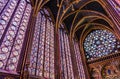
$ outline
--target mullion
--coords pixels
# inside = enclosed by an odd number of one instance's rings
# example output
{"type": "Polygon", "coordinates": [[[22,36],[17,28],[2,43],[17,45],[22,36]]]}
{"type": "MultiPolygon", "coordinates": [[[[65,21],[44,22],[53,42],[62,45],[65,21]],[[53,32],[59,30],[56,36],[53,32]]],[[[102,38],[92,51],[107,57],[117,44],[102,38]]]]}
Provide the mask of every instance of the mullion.
{"type": "Polygon", "coordinates": [[[62,39],[62,44],[63,50],[62,48],[63,53],[62,51],[63,57],[63,62],[64,74],[64,78],[68,77],[67,76],[67,72],[66,63],[65,59],[66,61],[65,56],[65,48],[64,35],[64,31],[62,29],[61,33],[62,31],[62,37],[63,41],[62,39]],[[66,72],[65,70],[66,68],[66,72]]]}
{"type": "MultiPolygon", "coordinates": [[[[38,43],[37,52],[36,65],[35,74],[36,76],[37,70],[38,60],[39,50],[39,46],[40,38],[41,26],[38,26],[39,27],[40,27],[39,32],[39,36],[38,43]]],[[[38,24],[39,22],[40,24],[41,25],[41,21],[40,23],[39,21],[40,18],[41,20],[41,16],[38,20],[38,24]]]]}
{"type": "Polygon", "coordinates": [[[65,56],[66,60],[67,66],[66,64],[67,68],[67,72],[68,78],[69,79],[69,65],[68,61],[69,63],[68,58],[69,56],[67,55],[69,55],[67,43],[67,34],[65,32],[65,46],[66,50],[65,48],[66,52],[66,58],[65,56]]]}
{"type": "Polygon", "coordinates": [[[72,63],[71,58],[70,50],[69,43],[69,39],[67,33],[66,35],[66,40],[67,44],[66,42],[67,46],[67,48],[68,56],[67,54],[68,58],[68,64],[69,68],[68,66],[69,70],[68,68],[69,73],[68,71],[69,77],[71,76],[72,79],[73,72],[72,74],[71,68],[72,70],[71,66],[72,67],[71,61],[72,63]],[[72,75],[70,75],[71,73],[72,75]]]}
{"type": "MultiPolygon", "coordinates": [[[[21,24],[22,28],[24,25],[25,29],[23,30],[24,32],[22,43],[21,48],[19,54],[20,52],[20,55],[18,59],[19,59],[17,66],[17,71],[20,71],[20,67],[22,67],[22,63],[24,63],[20,60],[21,56],[23,60],[24,59],[24,55],[23,57],[24,53],[22,53],[22,50],[24,47],[25,36],[27,31],[28,25],[29,24],[32,12],[31,11],[31,5],[27,4],[26,8],[26,12],[25,12],[23,20],[24,19],[27,17],[26,21],[27,19],[26,25],[21,24]],[[28,11],[30,12],[28,15],[28,11]],[[29,8],[30,9],[28,9],[28,8],[29,8]]],[[[23,23],[25,23],[24,21],[23,23]]]]}
{"type": "Polygon", "coordinates": [[[80,52],[79,51],[77,41],[76,43],[77,49],[76,47],[77,51],[76,53],[80,53],[78,55],[80,59],[78,62],[79,64],[79,72],[81,76],[82,73],[81,71],[82,67],[81,66],[82,62],[81,64],[81,59],[80,52]]]}
{"type": "MultiPolygon", "coordinates": [[[[50,38],[50,52],[52,52],[50,55],[50,69],[49,67],[50,71],[50,77],[51,79],[54,74],[54,44],[52,47],[51,45],[55,43],[51,43],[55,40],[52,40],[55,38],[53,37],[51,38],[50,38]],[[51,68],[52,66],[53,70],[51,68]],[[51,49],[52,49],[52,50],[51,51],[51,49]]],[[[54,32],[51,31],[51,30],[55,28],[53,27],[52,23],[53,24],[50,20],[50,25],[51,29],[50,30],[51,34],[50,32],[50,37],[55,34],[54,33],[54,32]]]]}
{"type": "Polygon", "coordinates": [[[0,16],[1,15],[3,11],[8,4],[10,0],[8,0],[0,12],[0,16]]]}
{"type": "Polygon", "coordinates": [[[43,66],[43,78],[44,76],[44,71],[45,59],[45,53],[46,41],[46,34],[47,30],[46,32],[47,27],[46,22],[47,24],[47,20],[45,16],[46,15],[43,15],[45,20],[45,24],[44,25],[45,29],[45,33],[44,36],[45,34],[44,43],[44,52],[43,63],[44,61],[43,66]]]}
{"type": "Polygon", "coordinates": [[[77,50],[76,43],[74,39],[73,43],[74,41],[74,48],[76,57],[78,70],[79,71],[79,75],[80,75],[80,71],[78,59],[77,50]]]}
{"type": "MultiPolygon", "coordinates": [[[[10,24],[11,23],[13,18],[10,18],[13,17],[14,17],[18,7],[20,3],[20,1],[21,0],[17,1],[17,5],[15,7],[8,22],[6,25],[5,29],[0,39],[0,46],[1,46],[4,39],[6,35],[8,28],[9,30],[10,24]]],[[[7,10],[8,8],[8,6],[11,4],[7,5],[7,10]]],[[[12,1],[13,0],[9,1],[12,2],[12,1]]]]}
{"type": "MultiPolygon", "coordinates": [[[[78,56],[79,55],[78,52],[79,54],[78,50],[77,46],[78,48],[77,43],[78,42],[74,41],[76,53],[77,59],[78,60],[78,56]]],[[[81,61],[77,61],[79,71],[79,75],[81,79],[81,69],[80,65],[81,63],[79,62],[81,61]]]]}
{"type": "Polygon", "coordinates": [[[69,70],[68,69],[69,72],[69,78],[71,76],[72,79],[72,75],[70,75],[71,73],[72,74],[71,68],[72,70],[71,65],[72,67],[71,62],[71,56],[70,51],[69,42],[68,35],[66,35],[66,39],[67,43],[66,42],[67,46],[68,56],[68,60],[69,68],[68,66],[69,70]]]}
{"type": "MultiPolygon", "coordinates": [[[[34,37],[32,46],[33,45],[32,49],[32,55],[34,53],[35,53],[34,56],[35,59],[36,57],[36,55],[37,51],[36,51],[33,52],[34,49],[35,51],[36,46],[34,43],[36,43],[38,47],[38,39],[37,38],[38,34],[37,33],[39,29],[37,28],[39,28],[37,22],[38,24],[38,16],[37,18],[35,28],[34,37]]],[[[34,70],[34,74],[32,71],[31,74],[34,75],[35,75],[36,71],[35,73],[36,65],[35,64],[35,68],[31,68],[34,70]]],[[[36,63],[37,59],[33,62],[35,63],[36,63]]],[[[33,61],[33,59],[31,60],[33,61]]],[[[38,50],[38,49],[37,48],[37,50],[38,50]]]]}
{"type": "Polygon", "coordinates": [[[61,48],[61,58],[62,62],[61,61],[62,65],[63,77],[64,78],[65,78],[64,69],[63,65],[64,67],[63,60],[63,50],[62,49],[64,48],[63,45],[63,37],[62,30],[61,27],[59,31],[60,33],[60,40],[61,46],[60,44],[61,48]]]}
{"type": "Polygon", "coordinates": [[[48,75],[48,69],[46,68],[49,68],[47,63],[46,62],[49,62],[49,56],[47,59],[46,55],[48,56],[49,55],[50,57],[49,50],[49,46],[50,42],[49,37],[50,39],[49,34],[50,34],[49,31],[50,31],[49,27],[48,23],[49,25],[48,17],[47,19],[47,23],[45,24],[47,24],[46,37],[47,38],[46,41],[45,54],[45,62],[46,60],[45,64],[47,64],[45,66],[47,67],[43,67],[47,69],[43,69],[46,71],[46,76],[48,77],[47,73],[48,75]],[[46,54],[46,53],[47,53],[48,54],[46,54]]]}
{"type": "MultiPolygon", "coordinates": [[[[17,29],[15,37],[14,37],[12,46],[10,50],[10,53],[6,62],[5,68],[5,70],[8,64],[8,62],[10,58],[12,52],[11,52],[14,46],[15,41],[19,31],[20,25],[22,21],[26,8],[27,4],[25,4],[25,8],[21,18],[20,17],[20,22],[18,26],[18,29],[17,29]]],[[[19,6],[20,6],[20,5],[19,4],[19,6]]]]}
{"type": "Polygon", "coordinates": [[[80,67],[79,72],[80,78],[84,78],[83,79],[85,78],[84,74],[83,65],[81,59],[81,57],[78,44],[79,43],[75,42],[77,53],[76,51],[77,54],[75,55],[79,54],[78,55],[80,59],[80,61],[78,61],[79,65],[79,69],[80,67]]]}
{"type": "Polygon", "coordinates": [[[66,49],[66,41],[65,34],[66,34],[63,30],[63,35],[64,41],[63,39],[64,43],[64,51],[65,59],[66,67],[67,79],[68,77],[68,70],[67,65],[66,54],[67,54],[66,49]]]}
{"type": "MultiPolygon", "coordinates": [[[[50,54],[51,56],[50,51],[51,53],[51,48],[53,49],[53,47],[51,47],[51,46],[52,42],[51,44],[51,39],[53,39],[53,38],[50,38],[49,50],[49,78],[51,78],[50,74],[51,74],[50,70],[51,64],[51,59],[50,54]]],[[[50,32],[51,32],[51,30],[53,26],[51,26],[51,23],[53,22],[49,21],[50,27],[50,32]]],[[[50,36],[51,37],[51,36],[53,33],[50,33],[50,36]]],[[[52,50],[52,52],[53,52],[53,51],[52,50]]]]}
{"type": "MultiPolygon", "coordinates": [[[[44,48],[45,36],[45,31],[46,31],[44,27],[46,26],[41,26],[41,27],[43,30],[44,31],[40,30],[42,31],[41,34],[41,43],[40,41],[41,45],[41,49],[40,50],[42,54],[41,53],[41,57],[43,58],[41,61],[42,61],[42,71],[41,72],[43,76],[43,69],[44,61],[44,48]]],[[[42,19],[41,21],[43,22],[42,19]]],[[[42,15],[42,14],[41,13],[41,15],[42,15]]],[[[43,17],[42,16],[42,18],[43,18],[43,17]]]]}
{"type": "MultiPolygon", "coordinates": [[[[47,29],[46,32],[48,33],[46,34],[47,40],[46,41],[47,43],[46,44],[45,50],[48,50],[44,52],[47,53],[47,55],[49,55],[49,60],[47,62],[49,62],[50,61],[50,36],[49,36],[50,33],[49,32],[50,32],[50,25],[49,25],[49,19],[47,18],[47,23],[46,24],[47,24],[47,29]],[[48,28],[49,27],[49,28],[48,28]]],[[[47,71],[47,75],[49,71],[48,71],[49,69],[47,70],[47,68],[46,69],[45,71],[47,71]]],[[[45,57],[45,60],[46,60],[46,57],[45,57]]],[[[48,65],[46,67],[48,67],[49,68],[48,65]]],[[[50,65],[50,62],[49,65],[50,65]]],[[[46,55],[46,54],[45,54],[46,55]]],[[[46,63],[46,62],[45,62],[46,63]]],[[[47,76],[48,76],[48,75],[47,76]]]]}
{"type": "MultiPolygon", "coordinates": [[[[40,33],[39,37],[39,41],[38,44],[39,42],[38,46],[39,44],[38,48],[38,57],[39,55],[41,53],[43,53],[39,51],[43,51],[42,50],[41,46],[42,47],[41,45],[43,41],[41,39],[43,38],[41,36],[42,32],[41,34],[42,29],[42,25],[41,27],[42,23],[42,17],[43,17],[41,13],[39,11],[39,16],[40,20],[39,21],[40,31],[39,35],[40,33]]],[[[38,60],[37,63],[37,67],[36,68],[39,72],[40,73],[42,72],[40,70],[42,69],[38,68],[38,63],[41,63],[42,60],[40,60],[41,58],[39,60],[39,56],[37,59],[38,60]]],[[[41,55],[40,57],[42,57],[42,54],[41,55]]],[[[38,73],[38,75],[39,75],[39,74],[38,73]]]]}
{"type": "Polygon", "coordinates": [[[65,71],[66,65],[65,60],[65,56],[64,49],[65,51],[64,42],[65,44],[64,40],[64,36],[63,29],[61,29],[61,33],[62,43],[61,41],[62,49],[62,54],[61,52],[63,59],[62,58],[63,62],[63,67],[64,71],[63,69],[64,73],[64,79],[66,75],[67,75],[65,71]]]}
{"type": "Polygon", "coordinates": [[[37,24],[38,18],[37,18],[35,26],[35,32],[34,30],[33,40],[32,44],[31,53],[30,61],[33,62],[31,65],[30,63],[30,65],[31,73],[30,71],[31,75],[35,75],[35,67],[33,67],[33,64],[34,63],[36,63],[36,59],[35,62],[33,59],[35,58],[37,51],[35,49],[36,45],[37,44],[39,44],[37,43],[36,42],[37,38],[36,40],[37,32],[37,28],[38,28],[36,24],[37,24]],[[35,53],[34,54],[34,55],[31,54],[35,53]],[[34,50],[34,51],[33,52],[33,50],[34,50]],[[33,71],[32,72],[32,70],[33,70],[33,71]],[[35,44],[35,43],[36,43],[36,44],[35,44]]]}

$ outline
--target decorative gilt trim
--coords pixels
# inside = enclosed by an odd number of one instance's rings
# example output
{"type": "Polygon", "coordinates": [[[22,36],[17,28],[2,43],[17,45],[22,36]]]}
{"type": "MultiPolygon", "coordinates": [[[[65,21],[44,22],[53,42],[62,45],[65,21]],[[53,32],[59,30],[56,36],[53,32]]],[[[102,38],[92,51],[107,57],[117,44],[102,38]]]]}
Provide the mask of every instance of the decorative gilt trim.
{"type": "Polygon", "coordinates": [[[49,7],[44,6],[43,8],[47,9],[48,13],[49,11],[50,17],[52,20],[54,26],[55,28],[55,20],[53,15],[49,7]]]}
{"type": "MultiPolygon", "coordinates": [[[[88,18],[97,17],[98,19],[100,18],[101,19],[105,20],[106,22],[108,22],[109,25],[111,25],[112,28],[114,29],[113,27],[114,27],[114,25],[111,20],[107,16],[104,15],[103,14],[95,11],[91,11],[91,13],[93,13],[94,14],[94,16],[92,16],[88,14],[89,16],[87,16],[85,15],[85,17],[82,18],[79,22],[77,22],[77,24],[74,27],[71,26],[71,30],[70,30],[70,33],[73,33],[75,28],[77,28],[80,25],[80,23],[82,23],[84,20],[88,18]],[[96,13],[94,14],[94,13],[96,13]],[[96,15],[95,15],[96,14],[96,15]]],[[[90,13],[89,10],[82,10],[78,12],[89,12],[90,13]]],[[[71,36],[73,36],[70,34],[71,36]]],[[[74,21],[75,22],[75,21],[74,21]]],[[[73,25],[73,24],[72,24],[73,25]]]]}
{"type": "MultiPolygon", "coordinates": [[[[80,37],[80,43],[79,41],[80,47],[80,51],[82,55],[82,59],[85,59],[83,61],[85,65],[85,67],[83,68],[88,69],[87,65],[87,61],[85,55],[85,53],[83,47],[83,42],[86,36],[91,30],[98,29],[108,29],[104,26],[92,26],[90,29],[83,32],[82,31],[82,35],[80,37]]],[[[89,75],[89,70],[86,70],[86,75],[89,75]]],[[[86,25],[86,26],[90,26],[91,24],[90,25],[86,25]]]]}
{"type": "MultiPolygon", "coordinates": [[[[34,10],[33,14],[35,15],[32,15],[36,17],[39,11],[49,0],[44,0],[46,1],[40,0],[36,0],[35,2],[35,6],[34,4],[32,8],[34,9],[34,10]]],[[[34,3],[34,2],[33,1],[33,3],[34,3]]]]}
{"type": "Polygon", "coordinates": [[[59,17],[62,6],[64,0],[61,0],[58,11],[56,21],[56,26],[55,30],[58,31],[58,29],[59,25],[58,27],[59,17]]]}
{"type": "Polygon", "coordinates": [[[65,13],[71,8],[69,7],[73,7],[71,6],[77,2],[75,1],[74,1],[70,3],[68,7],[67,5],[67,9],[66,7],[64,11],[63,9],[63,12],[60,17],[58,24],[58,29],[60,25],[63,21],[62,18],[63,20],[65,13]]]}

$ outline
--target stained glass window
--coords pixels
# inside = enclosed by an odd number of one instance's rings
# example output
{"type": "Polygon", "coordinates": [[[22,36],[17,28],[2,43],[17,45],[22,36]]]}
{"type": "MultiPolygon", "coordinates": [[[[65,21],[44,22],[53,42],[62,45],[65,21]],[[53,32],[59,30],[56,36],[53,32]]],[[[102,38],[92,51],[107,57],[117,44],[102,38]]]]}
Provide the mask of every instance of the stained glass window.
{"type": "Polygon", "coordinates": [[[80,79],[85,79],[85,74],[82,61],[79,49],[78,41],[74,39],[73,44],[74,42],[74,48],[76,59],[78,70],[80,79]]]}
{"type": "Polygon", "coordinates": [[[30,3],[30,0],[26,0],[26,1],[30,3]]]}
{"type": "Polygon", "coordinates": [[[5,6],[8,2],[8,0],[0,0],[0,14],[1,12],[5,6]]]}
{"type": "MultiPolygon", "coordinates": [[[[19,59],[22,47],[22,45],[23,43],[26,30],[30,15],[31,11],[31,6],[28,4],[27,4],[25,0],[20,0],[20,3],[18,3],[18,0],[9,0],[9,1],[6,5],[1,15],[0,16],[0,69],[10,71],[16,72],[16,71],[18,64],[19,59]],[[9,21],[9,25],[8,23],[9,21]]],[[[8,0],[3,0],[3,2],[7,1],[8,0]]]]}
{"type": "Polygon", "coordinates": [[[73,71],[72,66],[71,56],[70,52],[69,39],[67,33],[66,34],[65,30],[62,29],[64,28],[60,28],[59,30],[59,34],[60,38],[59,36],[60,44],[60,51],[61,63],[62,77],[62,79],[74,79],[73,71]]]}
{"type": "Polygon", "coordinates": [[[120,7],[120,0],[115,0],[119,5],[120,7]]]}
{"type": "Polygon", "coordinates": [[[114,52],[117,52],[117,48],[119,48],[119,43],[118,45],[119,41],[118,43],[117,41],[114,34],[109,31],[105,30],[96,30],[92,31],[89,35],[88,34],[84,41],[84,48],[86,53],[86,57],[89,59],[92,59],[105,56],[110,54],[114,52]]]}
{"type": "Polygon", "coordinates": [[[117,12],[117,13],[120,17],[120,1],[118,0],[113,1],[115,0],[108,0],[108,1],[116,12],[117,12]],[[118,3],[118,4],[117,5],[117,3],[118,3]]]}
{"type": "Polygon", "coordinates": [[[5,8],[0,16],[0,40],[3,34],[5,29],[6,29],[8,22],[9,22],[12,15],[14,11],[16,6],[17,6],[17,2],[19,1],[15,0],[17,1],[13,0],[10,0],[6,7],[5,8]]]}
{"type": "Polygon", "coordinates": [[[54,79],[54,28],[53,23],[50,19],[50,17],[46,17],[46,16],[43,12],[43,10],[41,10],[38,15],[36,21],[34,36],[32,48],[31,52],[30,63],[29,70],[31,75],[36,76],[42,76],[46,78],[49,78],[54,79]]]}

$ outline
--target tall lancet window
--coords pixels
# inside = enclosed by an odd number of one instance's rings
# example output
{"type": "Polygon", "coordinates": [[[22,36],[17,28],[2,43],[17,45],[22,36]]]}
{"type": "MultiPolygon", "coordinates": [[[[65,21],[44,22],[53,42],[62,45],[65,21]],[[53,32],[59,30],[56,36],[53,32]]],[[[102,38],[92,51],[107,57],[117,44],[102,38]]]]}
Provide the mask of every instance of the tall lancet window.
{"type": "Polygon", "coordinates": [[[2,6],[4,7],[0,7],[0,11],[2,11],[0,15],[0,70],[5,71],[3,70],[14,72],[16,72],[18,65],[19,58],[21,53],[22,45],[24,40],[25,34],[27,27],[31,11],[31,6],[28,4],[27,4],[25,0],[19,0],[21,1],[15,0],[1,0],[0,3],[3,2],[3,4],[1,5],[0,6],[2,6]]]}
{"type": "Polygon", "coordinates": [[[64,29],[63,30],[63,25],[61,25],[61,28],[59,29],[59,33],[60,47],[60,51],[61,63],[62,77],[62,79],[74,79],[72,65],[71,56],[70,51],[69,40],[68,35],[64,29]]]}
{"type": "Polygon", "coordinates": [[[82,61],[80,52],[79,48],[79,44],[78,46],[79,42],[75,39],[73,40],[74,46],[74,48],[76,59],[78,70],[80,79],[85,79],[85,74],[82,61]]]}
{"type": "Polygon", "coordinates": [[[44,78],[54,79],[54,28],[52,20],[50,17],[50,16],[49,12],[45,9],[44,9],[40,11],[38,15],[36,20],[35,29],[33,41],[31,52],[30,63],[29,69],[30,73],[31,76],[46,77],[44,78]]]}

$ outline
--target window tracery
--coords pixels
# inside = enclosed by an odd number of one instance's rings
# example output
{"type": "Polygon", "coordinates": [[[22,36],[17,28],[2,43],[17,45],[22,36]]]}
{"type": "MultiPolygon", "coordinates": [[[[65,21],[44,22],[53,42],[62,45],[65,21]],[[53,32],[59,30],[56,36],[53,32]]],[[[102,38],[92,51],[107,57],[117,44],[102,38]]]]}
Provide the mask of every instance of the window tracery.
{"type": "Polygon", "coordinates": [[[78,70],[80,79],[85,79],[85,74],[82,61],[80,52],[78,43],[74,38],[73,45],[74,43],[74,48],[76,59],[78,70]]]}
{"type": "Polygon", "coordinates": [[[37,76],[42,76],[46,78],[50,78],[52,79],[56,78],[54,76],[54,28],[53,23],[49,18],[51,17],[46,17],[46,16],[43,12],[42,10],[41,10],[38,15],[36,21],[34,36],[33,41],[31,53],[30,62],[30,68],[29,66],[30,75],[37,76]]]}
{"type": "Polygon", "coordinates": [[[0,16],[0,41],[2,36],[4,32],[4,31],[6,28],[8,24],[8,22],[9,22],[12,15],[15,10],[16,6],[17,6],[17,2],[19,1],[16,0],[10,0],[9,2],[3,11],[0,16]]]}
{"type": "Polygon", "coordinates": [[[18,4],[18,0],[9,0],[9,2],[0,16],[0,69],[9,71],[16,72],[18,64],[19,59],[21,52],[22,46],[24,39],[25,34],[31,11],[31,6],[28,4],[27,4],[25,0],[21,0],[19,4],[17,5],[17,2],[18,4]],[[12,13],[15,11],[15,13],[15,14],[12,13]],[[16,8],[17,7],[15,6],[19,6],[17,8],[16,8]],[[17,9],[15,10],[15,8],[17,9]],[[8,23],[9,21],[9,25],[8,23]]]}
{"type": "MultiPolygon", "coordinates": [[[[60,38],[59,36],[60,44],[60,55],[61,59],[60,57],[61,61],[61,64],[62,76],[63,79],[74,79],[73,71],[72,66],[71,56],[70,52],[69,39],[67,33],[66,34],[65,30],[62,29],[64,28],[60,28],[59,31],[60,36],[59,34],[60,38]]],[[[64,25],[60,26],[63,27],[63,26],[64,25]]]]}
{"type": "Polygon", "coordinates": [[[0,3],[0,14],[1,12],[5,6],[7,4],[8,0],[1,0],[0,3]]]}
{"type": "Polygon", "coordinates": [[[108,1],[113,8],[117,13],[120,17],[120,13],[119,15],[120,11],[120,1],[118,0],[112,1],[114,0],[108,0],[108,1]]]}
{"type": "Polygon", "coordinates": [[[89,35],[88,34],[84,41],[84,51],[85,49],[87,59],[93,60],[91,59],[102,57],[110,54],[114,52],[117,52],[119,47],[118,43],[119,43],[116,39],[115,35],[112,33],[106,30],[96,30],[92,31],[89,35]]]}

